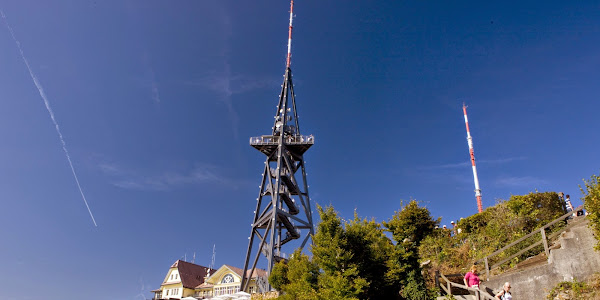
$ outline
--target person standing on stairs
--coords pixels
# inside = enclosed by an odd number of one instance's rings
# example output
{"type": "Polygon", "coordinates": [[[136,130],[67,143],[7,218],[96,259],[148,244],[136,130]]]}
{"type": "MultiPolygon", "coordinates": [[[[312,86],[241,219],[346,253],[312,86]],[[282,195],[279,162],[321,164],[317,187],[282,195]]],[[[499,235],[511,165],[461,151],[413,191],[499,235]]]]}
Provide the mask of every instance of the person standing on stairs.
{"type": "Polygon", "coordinates": [[[467,272],[464,278],[464,282],[467,287],[475,288],[477,289],[479,288],[480,280],[477,274],[477,267],[478,266],[474,265],[470,268],[470,272],[467,272]]]}
{"type": "Polygon", "coordinates": [[[572,204],[570,200],[570,195],[566,195],[565,204],[566,202],[567,212],[571,212],[574,211],[573,205],[572,204]]]}
{"type": "Polygon", "coordinates": [[[502,291],[497,294],[496,294],[495,298],[499,300],[512,300],[512,296],[510,292],[510,289],[511,287],[509,282],[505,282],[504,286],[502,291]]]}

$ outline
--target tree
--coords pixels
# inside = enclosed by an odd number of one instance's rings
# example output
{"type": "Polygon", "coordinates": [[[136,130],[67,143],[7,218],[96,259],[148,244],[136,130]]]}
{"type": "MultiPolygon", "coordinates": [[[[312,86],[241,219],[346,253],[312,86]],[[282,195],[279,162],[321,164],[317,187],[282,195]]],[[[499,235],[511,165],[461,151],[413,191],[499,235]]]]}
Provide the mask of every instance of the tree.
{"type": "Polygon", "coordinates": [[[345,234],[348,245],[348,249],[352,255],[352,260],[357,267],[360,276],[366,280],[369,284],[360,295],[360,299],[393,299],[397,297],[398,293],[399,280],[389,275],[394,266],[394,246],[392,242],[385,234],[380,224],[373,220],[361,219],[355,211],[354,219],[345,224],[345,234]]]}
{"type": "Polygon", "coordinates": [[[401,295],[403,299],[419,300],[428,298],[427,289],[421,271],[418,248],[422,241],[429,235],[433,233],[440,220],[433,220],[428,209],[424,207],[419,207],[417,201],[411,200],[408,204],[395,213],[391,220],[382,224],[392,233],[393,238],[396,243],[394,257],[396,263],[390,271],[390,277],[398,279],[401,286],[402,286],[401,295]]]}
{"type": "Polygon", "coordinates": [[[352,257],[351,253],[346,250],[347,243],[342,222],[332,206],[323,209],[321,206],[317,205],[321,221],[317,227],[316,233],[313,237],[313,243],[311,249],[313,256],[313,260],[316,265],[325,272],[333,273],[338,270],[344,270],[350,267],[350,261],[352,257]]]}
{"type": "Polygon", "coordinates": [[[417,246],[422,236],[432,229],[438,223],[432,220],[427,209],[420,208],[416,203],[411,202],[386,223],[387,230],[393,229],[392,234],[396,237],[417,236],[418,242],[393,242],[386,234],[382,225],[373,220],[361,219],[356,212],[353,219],[349,221],[342,221],[331,206],[324,208],[317,206],[321,221],[318,225],[311,249],[312,259],[297,250],[286,264],[280,263],[276,264],[269,279],[274,288],[282,292],[280,299],[290,300],[294,299],[319,300],[356,300],[403,299],[420,300],[429,296],[419,267],[417,246]]]}
{"type": "Polygon", "coordinates": [[[313,262],[323,271],[319,277],[319,293],[323,299],[358,299],[359,296],[368,285],[367,281],[359,275],[358,266],[354,258],[354,254],[351,250],[345,230],[340,219],[332,206],[323,209],[321,206],[317,206],[321,221],[317,227],[317,231],[313,238],[313,243],[311,250],[313,257],[313,262]]]}
{"type": "Polygon", "coordinates": [[[296,250],[287,263],[281,261],[275,265],[269,277],[269,281],[272,287],[284,293],[278,298],[286,300],[317,300],[321,299],[317,293],[318,287],[319,268],[313,263],[312,263],[307,255],[302,254],[300,250],[296,250]]]}
{"type": "Polygon", "coordinates": [[[415,243],[417,247],[422,240],[434,230],[436,225],[439,225],[440,220],[435,220],[432,218],[428,209],[424,207],[419,207],[417,200],[411,200],[407,205],[402,207],[400,211],[396,212],[390,221],[382,223],[393,235],[394,240],[398,243],[410,242],[415,243]]]}

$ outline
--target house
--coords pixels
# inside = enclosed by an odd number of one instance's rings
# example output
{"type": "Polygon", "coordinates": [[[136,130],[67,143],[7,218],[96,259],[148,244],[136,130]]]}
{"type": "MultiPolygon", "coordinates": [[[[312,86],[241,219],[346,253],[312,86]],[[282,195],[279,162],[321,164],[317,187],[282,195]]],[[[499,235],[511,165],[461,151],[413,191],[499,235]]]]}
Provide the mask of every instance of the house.
{"type": "MultiPolygon", "coordinates": [[[[239,268],[228,265],[223,265],[202,284],[196,287],[198,292],[197,296],[211,297],[215,297],[223,295],[231,295],[240,292],[243,270],[239,268]]],[[[248,276],[250,278],[249,289],[250,294],[258,292],[257,285],[259,285],[262,279],[266,284],[267,272],[261,269],[256,269],[252,277],[248,276]]],[[[249,275],[250,270],[246,271],[249,275]]]]}
{"type": "Polygon", "coordinates": [[[151,291],[155,293],[154,299],[179,299],[196,295],[196,287],[204,283],[208,274],[217,271],[203,266],[198,265],[181,260],[177,260],[170,268],[159,289],[151,291]]]}
{"type": "MultiPolygon", "coordinates": [[[[223,295],[231,295],[240,292],[243,270],[229,265],[224,265],[217,270],[212,269],[208,272],[209,268],[178,260],[172,265],[159,289],[151,291],[155,293],[154,299],[181,299],[187,297],[192,297],[198,299],[208,299],[223,295]]],[[[249,289],[250,294],[258,292],[258,286],[263,286],[267,284],[267,272],[257,268],[250,278],[249,289]]]]}

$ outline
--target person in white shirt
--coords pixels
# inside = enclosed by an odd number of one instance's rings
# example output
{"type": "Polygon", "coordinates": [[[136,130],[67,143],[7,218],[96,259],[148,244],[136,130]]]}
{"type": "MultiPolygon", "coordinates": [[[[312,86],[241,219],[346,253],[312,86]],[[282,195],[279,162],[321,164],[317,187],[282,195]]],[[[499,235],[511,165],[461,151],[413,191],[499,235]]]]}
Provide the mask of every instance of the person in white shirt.
{"type": "Polygon", "coordinates": [[[510,292],[511,287],[509,282],[505,282],[504,287],[503,285],[503,290],[497,294],[496,294],[495,298],[499,300],[512,300],[512,296],[510,292]]]}

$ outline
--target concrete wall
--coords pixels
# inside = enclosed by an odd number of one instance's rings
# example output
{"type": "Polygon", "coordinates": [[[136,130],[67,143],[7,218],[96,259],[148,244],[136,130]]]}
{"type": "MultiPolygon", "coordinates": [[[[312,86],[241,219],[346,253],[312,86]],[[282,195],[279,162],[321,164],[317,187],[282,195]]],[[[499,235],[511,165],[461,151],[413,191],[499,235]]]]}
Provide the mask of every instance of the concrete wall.
{"type": "Polygon", "coordinates": [[[486,288],[491,289],[495,292],[499,292],[506,281],[511,283],[511,291],[513,295],[513,299],[520,299],[541,300],[545,299],[550,290],[558,283],[564,281],[570,281],[575,278],[579,281],[585,280],[593,274],[600,271],[600,252],[594,251],[593,248],[596,242],[592,232],[588,227],[588,221],[584,220],[583,222],[565,232],[560,239],[561,248],[552,250],[548,259],[549,263],[544,265],[534,267],[515,273],[497,276],[493,277],[484,284],[486,288]]]}

